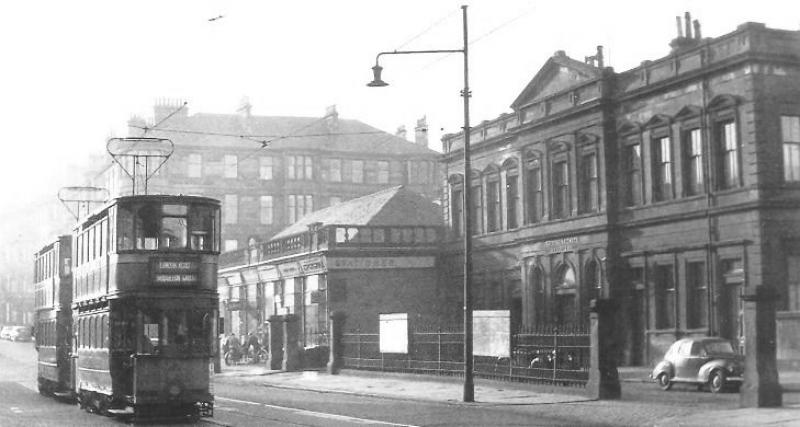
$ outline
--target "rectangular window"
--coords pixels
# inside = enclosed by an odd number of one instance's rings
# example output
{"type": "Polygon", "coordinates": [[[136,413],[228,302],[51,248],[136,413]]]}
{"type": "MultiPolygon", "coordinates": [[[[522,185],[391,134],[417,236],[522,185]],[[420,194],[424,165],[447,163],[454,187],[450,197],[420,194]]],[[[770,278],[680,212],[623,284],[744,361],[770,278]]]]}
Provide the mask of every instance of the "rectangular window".
{"type": "Polygon", "coordinates": [[[689,262],[687,265],[686,277],[687,291],[687,326],[689,329],[707,327],[708,323],[708,289],[706,279],[705,262],[689,262]]]}
{"type": "Polygon", "coordinates": [[[293,180],[296,179],[296,173],[295,175],[296,165],[296,158],[293,156],[288,156],[286,159],[286,175],[287,179],[293,180]]]}
{"type": "Polygon", "coordinates": [[[306,180],[313,180],[313,167],[312,158],[309,156],[287,156],[287,179],[306,180]]]}
{"type": "Polygon", "coordinates": [[[303,178],[307,180],[312,180],[313,178],[313,167],[312,158],[309,156],[303,156],[304,172],[303,178]]]}
{"type": "Polygon", "coordinates": [[[352,160],[352,183],[364,183],[364,160],[352,160]]]}
{"type": "Polygon", "coordinates": [[[686,167],[684,168],[685,174],[685,191],[687,195],[694,195],[701,194],[704,190],[704,172],[703,153],[701,131],[700,129],[693,129],[684,133],[684,150],[686,167]]]}
{"type": "Polygon", "coordinates": [[[260,196],[260,223],[268,225],[273,223],[273,196],[260,196]]]}
{"type": "Polygon", "coordinates": [[[565,218],[569,216],[570,212],[569,172],[567,160],[553,162],[553,214],[554,218],[565,218]]]}
{"type": "Polygon", "coordinates": [[[233,239],[229,239],[224,241],[224,252],[226,252],[233,251],[238,249],[238,241],[233,239]]]}
{"type": "Polygon", "coordinates": [[[194,153],[188,155],[187,164],[187,176],[194,178],[200,178],[202,175],[202,155],[194,153]]]}
{"type": "Polygon", "coordinates": [[[330,159],[330,166],[329,175],[330,181],[335,182],[341,182],[342,178],[342,165],[340,159],[330,159]]]}
{"type": "Polygon", "coordinates": [[[673,328],[676,326],[675,307],[676,291],[672,265],[656,265],[654,269],[655,303],[655,329],[662,329],[673,328]]]}
{"type": "Polygon", "coordinates": [[[237,178],[238,174],[238,160],[236,155],[224,155],[224,178],[237,178]]]}
{"type": "Polygon", "coordinates": [[[637,206],[642,204],[642,182],[641,159],[641,145],[637,143],[628,145],[625,148],[624,163],[625,161],[625,173],[626,183],[625,187],[626,193],[626,206],[637,206]]]}
{"type": "Polygon", "coordinates": [[[313,196],[311,195],[305,195],[305,208],[303,212],[304,215],[308,214],[312,212],[313,212],[313,196]]]}
{"type": "Polygon", "coordinates": [[[736,128],[734,121],[729,121],[717,124],[717,130],[718,144],[720,152],[719,177],[719,184],[722,189],[734,188],[740,185],[739,172],[739,153],[736,128]]]}
{"type": "Polygon", "coordinates": [[[654,140],[652,145],[653,161],[653,195],[654,201],[659,201],[668,200],[673,198],[673,187],[671,141],[669,137],[662,137],[654,140]]]}
{"type": "Polygon", "coordinates": [[[500,216],[501,212],[500,189],[499,175],[495,175],[487,180],[487,208],[486,212],[487,220],[487,232],[493,232],[500,229],[500,216]]]}
{"type": "Polygon", "coordinates": [[[800,116],[781,116],[781,132],[783,143],[783,156],[784,178],[785,182],[796,182],[800,181],[800,116]]]}
{"type": "Polygon", "coordinates": [[[229,194],[224,196],[223,205],[223,216],[225,224],[236,224],[238,221],[238,196],[229,194]]]}
{"type": "Polygon", "coordinates": [[[295,195],[287,195],[287,213],[289,225],[295,223],[298,219],[296,214],[297,204],[297,200],[295,195]]]}
{"type": "Polygon", "coordinates": [[[582,167],[581,174],[582,178],[581,187],[582,212],[594,212],[598,210],[599,182],[597,156],[595,152],[584,154],[582,158],[582,167]]]}
{"type": "Polygon", "coordinates": [[[265,157],[263,156],[259,158],[259,175],[260,179],[265,180],[272,180],[273,176],[274,158],[272,157],[265,157]]]}
{"type": "Polygon", "coordinates": [[[377,175],[377,182],[380,184],[389,184],[389,161],[378,161],[377,164],[378,168],[377,175]]]}
{"type": "Polygon", "coordinates": [[[516,168],[512,170],[508,170],[506,179],[507,221],[508,229],[514,229],[518,227],[517,210],[518,210],[519,196],[518,182],[519,178],[516,168]]]}
{"type": "Polygon", "coordinates": [[[526,170],[527,218],[526,223],[535,223],[541,221],[542,215],[542,194],[541,165],[538,159],[528,160],[526,170]]]}

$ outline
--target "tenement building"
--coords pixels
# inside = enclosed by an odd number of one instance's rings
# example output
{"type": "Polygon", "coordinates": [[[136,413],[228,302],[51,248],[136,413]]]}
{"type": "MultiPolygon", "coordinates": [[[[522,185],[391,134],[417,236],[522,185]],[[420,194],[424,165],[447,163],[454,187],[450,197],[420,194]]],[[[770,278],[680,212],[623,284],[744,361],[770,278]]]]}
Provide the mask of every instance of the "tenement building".
{"type": "Polygon", "coordinates": [[[687,13],[685,32],[681,29],[667,56],[620,73],[603,66],[602,47],[584,61],[573,60],[560,51],[550,58],[511,104],[513,111],[471,128],[472,171],[463,170],[463,133],[443,137],[444,216],[453,233],[443,261],[454,311],[459,310],[462,278],[462,211],[468,209],[474,235],[473,288],[476,309],[510,309],[516,327],[544,323],[573,324],[587,321],[590,299],[601,297],[617,300],[620,355],[623,364],[642,365],[660,357],[671,342],[685,335],[712,334],[743,342],[741,295],[760,285],[775,287],[781,296],[778,319],[779,359],[800,359],[800,182],[800,32],[771,29],[760,23],[744,23],[731,33],[715,38],[701,38],[699,23],[691,24],[687,13]],[[472,194],[473,206],[463,207],[463,191],[472,194]]]}
{"type": "Polygon", "coordinates": [[[153,175],[147,183],[147,193],[189,194],[213,197],[222,201],[222,251],[243,250],[269,237],[313,211],[396,185],[403,185],[434,200],[439,197],[437,166],[438,153],[428,148],[427,127],[423,119],[418,123],[414,142],[379,130],[357,120],[340,118],[335,107],[330,106],[322,117],[259,116],[251,113],[252,106],[245,100],[235,114],[189,113],[185,103],[172,101],[159,102],[155,107],[152,120],[135,117],[129,121],[130,137],[168,138],[174,146],[173,154],[159,167],[159,158],[139,159],[135,163],[132,157],[117,158],[126,168],[113,164],[97,175],[95,185],[108,188],[112,196],[131,193],[133,181],[128,174],[136,173],[136,194],[144,193],[144,175],[153,175]]]}

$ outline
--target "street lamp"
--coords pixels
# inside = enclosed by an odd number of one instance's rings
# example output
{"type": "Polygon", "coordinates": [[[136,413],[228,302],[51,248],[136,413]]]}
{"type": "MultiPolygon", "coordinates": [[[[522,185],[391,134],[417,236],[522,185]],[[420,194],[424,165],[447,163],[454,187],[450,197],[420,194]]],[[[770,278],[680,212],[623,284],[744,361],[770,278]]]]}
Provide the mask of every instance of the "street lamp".
{"type": "Polygon", "coordinates": [[[471,280],[471,245],[470,201],[469,180],[471,168],[470,149],[469,98],[471,94],[469,89],[468,68],[468,45],[467,6],[462,4],[463,26],[463,49],[441,50],[394,51],[380,52],[376,57],[376,64],[373,68],[374,80],[366,85],[372,87],[382,87],[388,85],[381,77],[382,68],[379,64],[379,58],[383,55],[435,53],[463,53],[463,65],[464,87],[460,94],[463,98],[464,120],[463,130],[464,134],[464,180],[462,217],[464,226],[464,272],[463,276],[464,346],[464,379],[463,402],[474,402],[473,361],[473,344],[471,280]]]}

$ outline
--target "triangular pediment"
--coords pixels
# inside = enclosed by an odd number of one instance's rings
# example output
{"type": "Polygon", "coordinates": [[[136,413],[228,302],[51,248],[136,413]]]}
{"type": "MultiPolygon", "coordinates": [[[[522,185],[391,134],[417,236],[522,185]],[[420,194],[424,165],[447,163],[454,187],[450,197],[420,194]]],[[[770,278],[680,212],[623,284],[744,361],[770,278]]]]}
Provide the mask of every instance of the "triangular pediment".
{"type": "Polygon", "coordinates": [[[549,96],[573,88],[600,77],[601,69],[570,58],[558,51],[554,56],[549,59],[524,89],[510,107],[515,110],[549,96]]]}

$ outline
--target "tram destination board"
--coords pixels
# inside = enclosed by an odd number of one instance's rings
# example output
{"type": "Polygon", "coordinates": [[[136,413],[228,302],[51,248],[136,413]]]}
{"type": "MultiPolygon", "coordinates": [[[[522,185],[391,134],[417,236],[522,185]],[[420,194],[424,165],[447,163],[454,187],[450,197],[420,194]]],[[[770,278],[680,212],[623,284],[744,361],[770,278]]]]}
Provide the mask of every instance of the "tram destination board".
{"type": "Polygon", "coordinates": [[[153,284],[157,286],[195,286],[198,282],[198,267],[199,263],[195,260],[177,259],[153,259],[151,267],[152,277],[153,284]]]}

